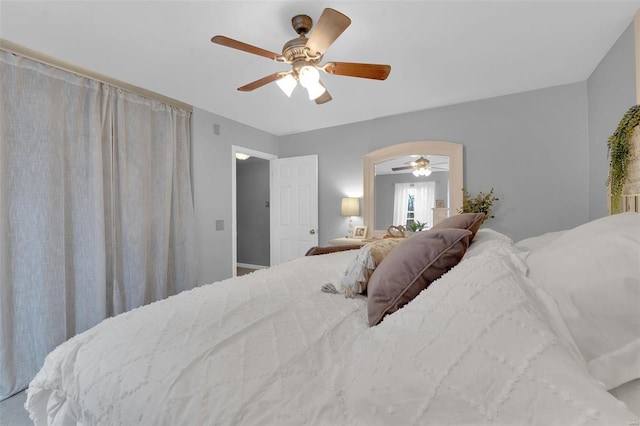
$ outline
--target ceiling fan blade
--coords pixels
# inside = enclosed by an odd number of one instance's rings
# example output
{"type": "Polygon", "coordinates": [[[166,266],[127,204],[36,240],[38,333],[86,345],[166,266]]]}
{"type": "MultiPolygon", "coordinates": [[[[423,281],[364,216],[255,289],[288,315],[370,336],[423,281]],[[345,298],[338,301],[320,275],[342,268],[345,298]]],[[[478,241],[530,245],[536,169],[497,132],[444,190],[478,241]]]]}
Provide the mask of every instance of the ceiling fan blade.
{"type": "Polygon", "coordinates": [[[334,42],[351,23],[350,18],[343,14],[331,8],[325,8],[309,38],[305,46],[309,48],[310,55],[323,54],[334,42]]]}
{"type": "MultiPolygon", "coordinates": [[[[319,105],[322,104],[326,103],[332,100],[332,98],[327,89],[322,95],[315,99],[315,103],[319,105]]],[[[326,90],[326,86],[321,82],[323,81],[319,81],[320,85],[322,85],[326,90]]]]}
{"type": "Polygon", "coordinates": [[[413,166],[406,166],[404,167],[395,167],[390,170],[395,171],[408,170],[416,168],[413,166]]]}
{"type": "Polygon", "coordinates": [[[217,35],[211,38],[212,43],[236,49],[250,53],[265,57],[272,60],[277,61],[280,56],[276,53],[241,42],[221,35],[217,35]]]}
{"type": "Polygon", "coordinates": [[[245,92],[252,91],[265,85],[272,82],[284,77],[287,74],[279,73],[272,74],[240,87],[236,90],[245,92]]]}
{"type": "Polygon", "coordinates": [[[387,78],[391,70],[391,65],[341,62],[333,62],[327,64],[324,69],[327,73],[331,74],[364,78],[383,80],[387,78]]]}

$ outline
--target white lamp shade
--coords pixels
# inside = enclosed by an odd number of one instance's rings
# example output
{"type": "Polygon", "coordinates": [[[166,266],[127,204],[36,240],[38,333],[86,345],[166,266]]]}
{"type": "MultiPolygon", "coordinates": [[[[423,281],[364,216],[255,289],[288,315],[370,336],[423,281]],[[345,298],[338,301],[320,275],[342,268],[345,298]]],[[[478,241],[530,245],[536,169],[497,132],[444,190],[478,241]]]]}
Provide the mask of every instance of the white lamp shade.
{"type": "Polygon", "coordinates": [[[284,93],[289,97],[291,97],[291,95],[297,84],[297,83],[294,77],[290,74],[288,74],[288,75],[276,81],[277,84],[284,93]]]}
{"type": "Polygon", "coordinates": [[[318,83],[308,86],[307,89],[309,97],[309,100],[314,100],[316,99],[323,94],[326,90],[327,89],[323,86],[318,82],[318,83]]]}
{"type": "Polygon", "coordinates": [[[360,212],[360,198],[342,198],[341,203],[341,216],[359,216],[360,212]]]}
{"type": "Polygon", "coordinates": [[[315,67],[311,66],[305,66],[300,69],[298,76],[300,83],[303,87],[308,88],[311,86],[318,84],[320,76],[318,71],[315,67]]]}
{"type": "Polygon", "coordinates": [[[324,93],[326,89],[319,81],[320,76],[318,71],[315,67],[311,66],[305,66],[300,69],[298,76],[301,85],[307,89],[310,100],[315,100],[324,93]]]}

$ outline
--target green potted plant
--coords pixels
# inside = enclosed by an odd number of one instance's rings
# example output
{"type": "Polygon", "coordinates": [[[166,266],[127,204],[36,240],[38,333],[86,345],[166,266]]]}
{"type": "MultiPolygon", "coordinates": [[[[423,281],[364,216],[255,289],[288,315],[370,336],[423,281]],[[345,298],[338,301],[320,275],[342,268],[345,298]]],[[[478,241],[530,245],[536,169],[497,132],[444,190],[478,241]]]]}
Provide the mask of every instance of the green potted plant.
{"type": "Polygon", "coordinates": [[[426,221],[424,223],[417,220],[414,221],[407,224],[407,228],[412,232],[419,232],[423,230],[427,225],[426,221]]]}
{"type": "Polygon", "coordinates": [[[607,182],[610,191],[611,209],[612,214],[620,213],[620,206],[622,191],[628,179],[628,168],[632,153],[632,138],[635,127],[640,124],[640,105],[634,105],[624,115],[618,125],[614,133],[609,137],[607,142],[609,163],[609,172],[607,182]]]}
{"type": "Polygon", "coordinates": [[[476,197],[471,197],[468,191],[464,188],[462,188],[463,194],[463,205],[458,211],[458,213],[485,213],[485,217],[483,221],[490,218],[494,218],[495,216],[491,214],[492,209],[494,202],[500,200],[492,194],[494,193],[494,187],[487,193],[479,192],[476,197]]]}

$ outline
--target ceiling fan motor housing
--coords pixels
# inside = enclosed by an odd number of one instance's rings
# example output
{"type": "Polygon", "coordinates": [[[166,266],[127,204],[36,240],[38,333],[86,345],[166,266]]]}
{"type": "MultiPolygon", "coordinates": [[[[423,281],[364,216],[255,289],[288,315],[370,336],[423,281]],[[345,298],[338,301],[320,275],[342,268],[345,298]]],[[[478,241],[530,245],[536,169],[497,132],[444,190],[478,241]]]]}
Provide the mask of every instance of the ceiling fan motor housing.
{"type": "Polygon", "coordinates": [[[306,59],[305,51],[305,47],[308,39],[304,36],[300,36],[300,37],[290,40],[283,46],[282,55],[287,61],[292,63],[299,59],[306,59]]]}
{"type": "Polygon", "coordinates": [[[297,34],[302,35],[307,34],[311,29],[313,25],[312,18],[307,15],[301,14],[303,15],[297,15],[292,18],[291,22],[293,27],[297,34]]]}
{"type": "Polygon", "coordinates": [[[300,37],[290,40],[283,46],[282,55],[288,63],[292,63],[293,72],[296,77],[301,68],[305,66],[311,65],[315,67],[322,57],[322,54],[316,58],[314,57],[309,57],[306,46],[308,40],[303,34],[300,37]]]}

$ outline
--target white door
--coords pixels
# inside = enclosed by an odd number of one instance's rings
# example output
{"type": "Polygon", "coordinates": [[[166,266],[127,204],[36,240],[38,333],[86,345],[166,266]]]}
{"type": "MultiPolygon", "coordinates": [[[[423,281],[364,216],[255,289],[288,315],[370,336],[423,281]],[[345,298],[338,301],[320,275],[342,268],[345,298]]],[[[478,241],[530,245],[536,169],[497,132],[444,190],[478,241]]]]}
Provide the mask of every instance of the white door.
{"type": "Polygon", "coordinates": [[[271,160],[271,213],[270,217],[271,227],[271,266],[275,265],[304,255],[309,248],[318,245],[318,196],[317,155],[275,159],[271,160]]]}

